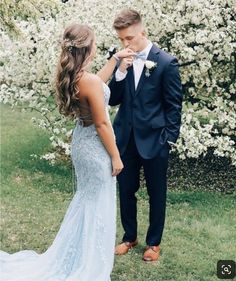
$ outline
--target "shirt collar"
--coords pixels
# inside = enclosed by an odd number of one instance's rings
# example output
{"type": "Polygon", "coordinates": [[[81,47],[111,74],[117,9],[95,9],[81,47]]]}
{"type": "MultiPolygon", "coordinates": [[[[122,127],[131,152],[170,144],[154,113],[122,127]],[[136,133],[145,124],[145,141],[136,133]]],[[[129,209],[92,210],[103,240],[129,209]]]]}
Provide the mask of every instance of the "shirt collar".
{"type": "Polygon", "coordinates": [[[153,44],[152,43],[151,41],[148,41],[148,45],[141,51],[140,52],[140,53],[144,53],[146,56],[146,60],[151,49],[153,44]]]}

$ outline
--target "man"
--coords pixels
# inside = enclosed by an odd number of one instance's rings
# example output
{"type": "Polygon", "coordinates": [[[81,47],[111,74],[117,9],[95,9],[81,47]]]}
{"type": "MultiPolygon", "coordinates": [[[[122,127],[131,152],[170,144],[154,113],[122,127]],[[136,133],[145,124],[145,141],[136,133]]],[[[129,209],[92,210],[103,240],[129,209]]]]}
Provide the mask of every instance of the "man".
{"type": "Polygon", "coordinates": [[[126,58],[118,63],[118,67],[109,85],[111,91],[110,106],[120,105],[119,109],[113,124],[117,143],[124,166],[123,170],[118,177],[121,217],[122,224],[125,232],[121,244],[116,246],[115,253],[119,255],[126,254],[130,249],[138,244],[137,235],[137,200],[135,194],[139,190],[140,170],[143,166],[149,200],[149,226],[146,237],[146,247],[143,256],[143,261],[156,261],[160,254],[160,245],[164,226],[165,216],[167,181],[166,177],[168,162],[169,151],[171,144],[175,143],[179,134],[181,119],[182,90],[177,60],[172,56],[151,43],[148,39],[145,32],[140,14],[133,10],[122,10],[115,19],[113,25],[124,47],[129,48],[138,55],[126,58]]]}

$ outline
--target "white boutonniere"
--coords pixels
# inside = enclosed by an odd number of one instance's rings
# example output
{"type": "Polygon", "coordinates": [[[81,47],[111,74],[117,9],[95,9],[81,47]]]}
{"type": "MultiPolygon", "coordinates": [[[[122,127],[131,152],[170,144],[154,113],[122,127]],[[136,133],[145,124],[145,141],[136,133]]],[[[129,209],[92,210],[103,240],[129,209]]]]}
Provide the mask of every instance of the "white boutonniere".
{"type": "Polygon", "coordinates": [[[157,63],[153,61],[147,60],[145,62],[145,68],[146,66],[145,72],[145,76],[148,77],[152,74],[151,73],[154,69],[155,68],[157,67],[157,63]]]}

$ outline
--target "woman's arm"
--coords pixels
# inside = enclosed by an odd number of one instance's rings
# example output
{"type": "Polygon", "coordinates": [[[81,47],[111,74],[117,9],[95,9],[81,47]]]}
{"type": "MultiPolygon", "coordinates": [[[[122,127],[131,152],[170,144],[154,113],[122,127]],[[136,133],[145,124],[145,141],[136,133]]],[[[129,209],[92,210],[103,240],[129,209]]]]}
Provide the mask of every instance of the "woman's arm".
{"type": "Polygon", "coordinates": [[[133,60],[132,56],[136,54],[131,50],[127,48],[118,52],[110,58],[102,68],[97,74],[105,83],[109,80],[117,64],[118,60],[122,59],[123,58],[130,57],[131,62],[133,60]]]}
{"type": "Polygon", "coordinates": [[[87,99],[91,111],[93,122],[95,125],[98,134],[100,138],[111,158],[112,162],[113,170],[112,175],[115,176],[123,169],[123,165],[121,160],[117,146],[116,146],[114,134],[111,124],[107,116],[105,106],[103,87],[100,78],[95,75],[91,74],[87,74],[81,82],[80,89],[80,93],[83,93],[83,97],[87,99]]]}

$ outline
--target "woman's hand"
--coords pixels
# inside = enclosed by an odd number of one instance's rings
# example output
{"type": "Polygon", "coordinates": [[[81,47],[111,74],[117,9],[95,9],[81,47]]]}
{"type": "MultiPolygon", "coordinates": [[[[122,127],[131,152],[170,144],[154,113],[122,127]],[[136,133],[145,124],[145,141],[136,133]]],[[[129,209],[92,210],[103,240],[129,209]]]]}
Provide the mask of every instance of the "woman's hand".
{"type": "Polygon", "coordinates": [[[131,50],[132,49],[126,48],[122,50],[117,52],[115,55],[118,59],[121,59],[129,57],[133,57],[137,54],[131,50]]]}
{"type": "Polygon", "coordinates": [[[123,167],[124,167],[122,162],[120,158],[120,156],[119,156],[112,158],[112,176],[116,176],[122,171],[123,167]]]}

